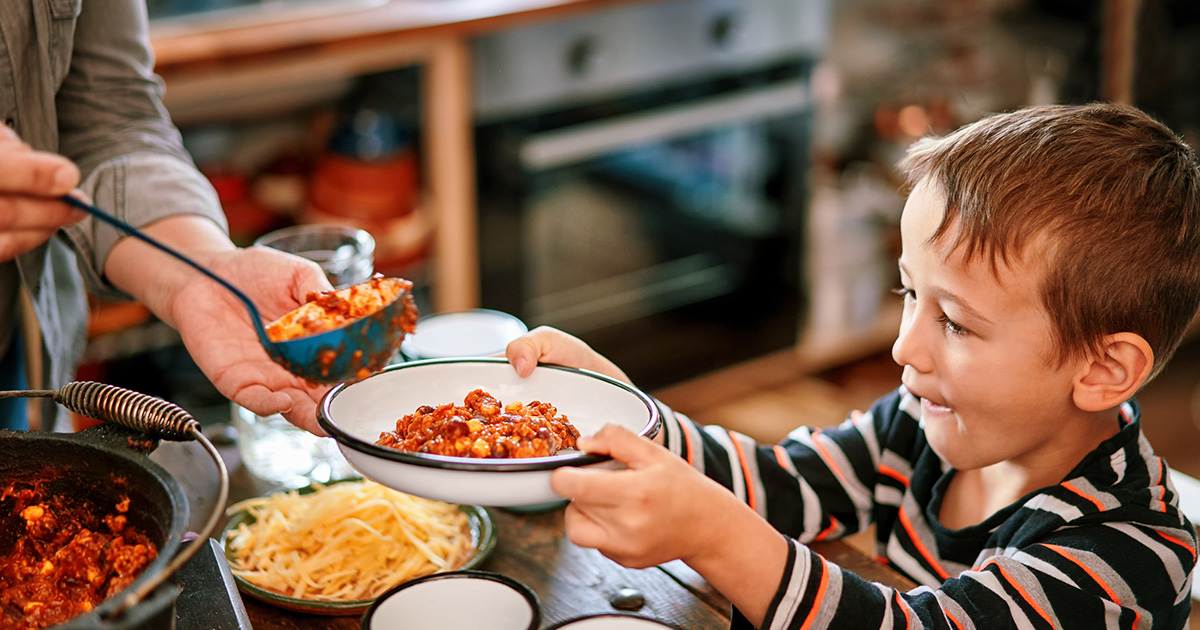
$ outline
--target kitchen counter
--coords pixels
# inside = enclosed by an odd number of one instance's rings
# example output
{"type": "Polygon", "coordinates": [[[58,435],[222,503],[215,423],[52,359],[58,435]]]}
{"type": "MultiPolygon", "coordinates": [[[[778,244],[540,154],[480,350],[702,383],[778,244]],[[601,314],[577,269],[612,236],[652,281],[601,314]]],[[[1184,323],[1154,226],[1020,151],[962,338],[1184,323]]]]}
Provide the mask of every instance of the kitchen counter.
{"type": "Polygon", "coordinates": [[[422,201],[437,227],[433,243],[432,298],[435,312],[471,309],[479,305],[479,286],[469,38],[480,33],[628,3],[632,0],[377,0],[383,3],[347,3],[345,11],[313,13],[281,11],[243,20],[165,20],[150,27],[157,71],[167,84],[163,100],[178,125],[255,114],[299,102],[295,95],[369,74],[407,66],[421,66],[422,167],[427,188],[422,201]]]}

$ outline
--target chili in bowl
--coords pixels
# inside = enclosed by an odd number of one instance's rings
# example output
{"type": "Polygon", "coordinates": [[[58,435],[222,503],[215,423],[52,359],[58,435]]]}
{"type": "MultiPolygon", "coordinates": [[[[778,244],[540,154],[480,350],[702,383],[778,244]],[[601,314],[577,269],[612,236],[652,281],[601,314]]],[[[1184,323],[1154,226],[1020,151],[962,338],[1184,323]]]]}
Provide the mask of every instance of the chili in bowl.
{"type": "Polygon", "coordinates": [[[528,378],[521,378],[504,358],[444,358],[397,364],[357,382],[337,385],[326,394],[318,408],[318,420],[323,430],[335,439],[350,465],[364,476],[402,492],[453,503],[519,508],[563,500],[550,489],[550,472],[564,466],[595,466],[619,468],[620,464],[605,456],[580,452],[574,448],[574,438],[596,432],[606,424],[619,424],[642,436],[651,438],[658,430],[662,416],[652,397],[628,384],[594,372],[554,365],[540,364],[528,378]]]}

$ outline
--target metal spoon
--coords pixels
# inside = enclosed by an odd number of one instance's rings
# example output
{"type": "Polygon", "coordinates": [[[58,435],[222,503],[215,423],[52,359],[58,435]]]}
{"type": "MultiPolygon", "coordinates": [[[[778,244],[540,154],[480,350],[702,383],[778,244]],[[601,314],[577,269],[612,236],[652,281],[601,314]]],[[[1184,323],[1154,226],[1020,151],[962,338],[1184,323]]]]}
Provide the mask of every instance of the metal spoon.
{"type": "Polygon", "coordinates": [[[407,333],[413,330],[417,316],[416,308],[413,302],[411,282],[396,278],[384,278],[380,281],[400,283],[400,290],[394,300],[380,309],[343,327],[308,336],[282,341],[272,341],[268,335],[261,316],[253,301],[235,286],[180,252],[160,242],[127,223],[92,205],[66,194],[61,200],[130,235],[147,243],[189,265],[233,293],[246,308],[261,343],[271,359],[292,373],[311,382],[329,384],[362,378],[385,367],[391,360],[407,333]]]}

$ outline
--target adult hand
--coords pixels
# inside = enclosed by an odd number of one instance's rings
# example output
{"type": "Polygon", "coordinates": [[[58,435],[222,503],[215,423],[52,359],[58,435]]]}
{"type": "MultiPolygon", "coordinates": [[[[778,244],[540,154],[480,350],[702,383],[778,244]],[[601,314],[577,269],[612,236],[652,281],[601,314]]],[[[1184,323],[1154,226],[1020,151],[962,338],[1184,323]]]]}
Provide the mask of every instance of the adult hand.
{"type": "MultiPolygon", "coordinates": [[[[228,290],[206,278],[199,278],[177,294],[169,307],[174,325],[195,362],[220,392],[234,402],[259,415],[281,413],[296,426],[319,435],[323,434],[316,420],[316,404],[329,387],[312,384],[291,373],[270,359],[250,322],[245,306],[228,290]]],[[[208,264],[215,273],[241,289],[255,304],[263,317],[270,321],[303,304],[307,292],[332,289],[322,270],[314,262],[266,248],[250,248],[231,251],[209,260],[208,264]]]]}
{"type": "Polygon", "coordinates": [[[59,228],[82,221],[87,215],[56,199],[72,191],[79,183],[80,175],[78,168],[68,159],[56,154],[34,150],[22,141],[13,130],[5,126],[0,126],[0,262],[5,262],[46,242],[59,228]]]}
{"type": "Polygon", "coordinates": [[[591,370],[617,379],[629,383],[629,379],[621,369],[581,340],[560,330],[545,326],[541,326],[510,342],[506,349],[506,357],[521,377],[529,376],[539,362],[552,363],[569,367],[591,370]]]}
{"type": "MultiPolygon", "coordinates": [[[[178,332],[196,364],[223,395],[259,415],[283,414],[291,423],[317,434],[322,434],[316,421],[316,404],[329,388],[310,384],[272,361],[262,346],[243,303],[228,290],[179,261],[138,240],[125,237],[112,248],[104,269],[111,282],[137,299],[178,332]]],[[[332,288],[318,265],[305,259],[267,248],[238,249],[216,224],[203,217],[181,215],[157,221],[141,229],[158,240],[176,247],[238,288],[252,300],[263,318],[270,321],[303,304],[307,293],[332,288]]]]}

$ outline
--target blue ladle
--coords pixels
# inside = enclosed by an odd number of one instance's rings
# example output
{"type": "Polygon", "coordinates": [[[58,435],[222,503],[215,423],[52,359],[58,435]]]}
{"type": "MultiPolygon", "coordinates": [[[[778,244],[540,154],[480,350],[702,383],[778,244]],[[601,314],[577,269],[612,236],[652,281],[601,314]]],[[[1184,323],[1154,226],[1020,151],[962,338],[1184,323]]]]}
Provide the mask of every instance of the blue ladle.
{"type": "Polygon", "coordinates": [[[371,314],[339,328],[308,336],[275,342],[269,337],[258,310],[251,299],[235,286],[185,255],[153,238],[127,223],[98,208],[66,194],[60,199],[131,236],[141,240],[189,265],[233,293],[244,305],[261,343],[271,359],[292,373],[314,383],[331,384],[360,379],[385,367],[392,359],[407,333],[415,328],[417,313],[412,297],[411,282],[396,278],[383,278],[383,282],[400,282],[401,289],[393,301],[371,314]]]}

